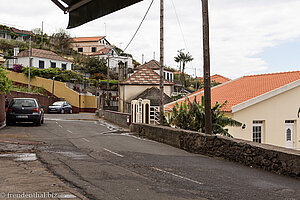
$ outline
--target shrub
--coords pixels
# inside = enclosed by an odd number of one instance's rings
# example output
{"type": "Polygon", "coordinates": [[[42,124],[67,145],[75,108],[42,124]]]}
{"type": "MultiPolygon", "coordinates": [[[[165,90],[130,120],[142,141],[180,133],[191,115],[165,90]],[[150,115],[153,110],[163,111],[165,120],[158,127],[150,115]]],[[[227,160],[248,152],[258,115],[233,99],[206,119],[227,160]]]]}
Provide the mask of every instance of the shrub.
{"type": "Polygon", "coordinates": [[[14,64],[13,71],[18,73],[22,73],[23,71],[23,65],[19,64],[14,64]]]}

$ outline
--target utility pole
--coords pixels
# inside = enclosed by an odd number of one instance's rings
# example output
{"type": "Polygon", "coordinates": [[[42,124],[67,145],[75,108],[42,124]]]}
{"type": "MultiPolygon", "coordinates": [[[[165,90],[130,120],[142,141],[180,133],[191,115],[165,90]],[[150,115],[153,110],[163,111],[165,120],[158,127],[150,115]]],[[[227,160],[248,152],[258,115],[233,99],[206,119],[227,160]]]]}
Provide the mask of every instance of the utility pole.
{"type": "Polygon", "coordinates": [[[163,94],[164,94],[164,81],[163,77],[164,65],[164,0],[160,0],[160,66],[161,64],[160,69],[160,122],[161,126],[163,124],[164,108],[163,94]]]}
{"type": "Polygon", "coordinates": [[[108,53],[107,62],[107,94],[106,92],[107,105],[109,105],[108,101],[109,103],[109,96],[108,98],[109,94],[109,69],[110,65],[109,64],[110,60],[109,59],[109,54],[111,53],[108,53]]]}
{"type": "Polygon", "coordinates": [[[32,62],[31,57],[32,52],[31,43],[31,37],[30,35],[29,42],[29,62],[28,73],[29,71],[28,76],[28,92],[30,93],[31,92],[30,89],[31,85],[30,87],[30,82],[31,76],[30,78],[31,68],[31,60],[32,62]]]}
{"type": "Polygon", "coordinates": [[[41,44],[43,48],[43,20],[42,22],[42,33],[41,44]]]}
{"type": "Polygon", "coordinates": [[[144,63],[144,54],[142,54],[142,66],[144,63]]]}
{"type": "Polygon", "coordinates": [[[204,91],[205,111],[205,133],[208,134],[212,134],[212,127],[211,106],[211,91],[210,70],[210,59],[209,38],[209,27],[208,6],[208,0],[202,0],[202,10],[203,30],[203,57],[204,67],[203,65],[204,72],[203,77],[204,75],[204,91]]]}

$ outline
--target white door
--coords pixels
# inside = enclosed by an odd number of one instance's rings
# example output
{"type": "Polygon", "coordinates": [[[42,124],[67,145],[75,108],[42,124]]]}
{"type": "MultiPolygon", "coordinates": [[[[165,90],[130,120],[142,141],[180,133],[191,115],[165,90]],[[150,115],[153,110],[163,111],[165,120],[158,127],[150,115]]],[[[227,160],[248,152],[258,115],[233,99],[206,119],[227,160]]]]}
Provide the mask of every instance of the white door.
{"type": "Polygon", "coordinates": [[[293,148],[294,146],[294,124],[292,123],[286,123],[285,127],[285,131],[286,145],[287,148],[293,148]]]}

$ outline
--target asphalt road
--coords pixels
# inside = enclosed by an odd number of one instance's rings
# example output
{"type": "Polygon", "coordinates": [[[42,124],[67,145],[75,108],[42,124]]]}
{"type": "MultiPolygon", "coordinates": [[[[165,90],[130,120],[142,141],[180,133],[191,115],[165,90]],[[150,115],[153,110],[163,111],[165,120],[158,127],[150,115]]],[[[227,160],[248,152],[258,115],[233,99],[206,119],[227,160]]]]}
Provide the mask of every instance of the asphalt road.
{"type": "Polygon", "coordinates": [[[89,114],[73,115],[60,115],[52,114],[46,116],[45,124],[39,127],[28,124],[19,124],[7,127],[0,131],[0,136],[14,137],[26,140],[44,141],[45,145],[38,145],[38,156],[53,173],[72,185],[77,187],[85,196],[91,199],[103,199],[107,200],[124,199],[171,199],[239,199],[257,199],[272,200],[276,199],[289,200],[300,199],[300,180],[284,176],[280,176],[269,172],[244,166],[224,160],[189,153],[167,145],[136,137],[123,131],[119,128],[98,120],[89,114]]]}

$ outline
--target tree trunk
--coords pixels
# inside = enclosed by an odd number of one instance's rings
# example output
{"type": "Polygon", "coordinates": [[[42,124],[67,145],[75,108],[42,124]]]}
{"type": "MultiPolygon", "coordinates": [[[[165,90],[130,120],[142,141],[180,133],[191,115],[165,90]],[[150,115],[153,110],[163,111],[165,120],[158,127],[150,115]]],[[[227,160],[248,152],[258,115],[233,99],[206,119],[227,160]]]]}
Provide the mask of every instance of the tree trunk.
{"type": "Polygon", "coordinates": [[[183,88],[185,88],[185,72],[184,74],[185,68],[185,62],[183,62],[182,71],[181,76],[181,80],[183,88]]]}

